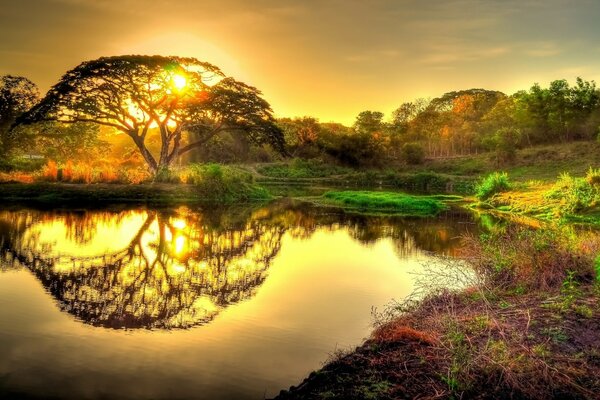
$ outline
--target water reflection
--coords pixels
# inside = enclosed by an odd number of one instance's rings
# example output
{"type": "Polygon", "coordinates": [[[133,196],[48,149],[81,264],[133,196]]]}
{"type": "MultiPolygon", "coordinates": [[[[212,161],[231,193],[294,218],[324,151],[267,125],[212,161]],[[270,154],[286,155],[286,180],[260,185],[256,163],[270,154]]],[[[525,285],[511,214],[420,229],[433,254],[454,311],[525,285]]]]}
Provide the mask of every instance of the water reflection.
{"type": "MultiPolygon", "coordinates": [[[[108,328],[141,328],[162,329],[185,328],[209,322],[226,307],[253,296],[266,278],[271,262],[280,250],[282,237],[286,232],[294,238],[308,238],[318,229],[333,231],[343,229],[361,243],[371,244],[382,238],[392,238],[398,257],[409,257],[423,250],[452,255],[465,227],[452,222],[457,218],[452,210],[440,218],[411,220],[407,219],[345,215],[342,211],[326,210],[289,202],[279,202],[257,210],[194,211],[187,208],[160,210],[82,211],[78,212],[25,210],[0,212],[0,246],[3,269],[25,267],[32,271],[63,309],[85,323],[108,328]]],[[[461,214],[461,223],[472,223],[461,214]]],[[[333,252],[337,249],[324,249],[333,252]]]]}

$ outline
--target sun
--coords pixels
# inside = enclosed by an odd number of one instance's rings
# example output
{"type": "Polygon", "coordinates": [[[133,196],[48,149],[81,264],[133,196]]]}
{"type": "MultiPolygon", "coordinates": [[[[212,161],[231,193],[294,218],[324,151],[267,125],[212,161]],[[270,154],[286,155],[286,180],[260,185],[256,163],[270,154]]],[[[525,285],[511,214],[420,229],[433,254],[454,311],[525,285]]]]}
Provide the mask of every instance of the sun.
{"type": "Polygon", "coordinates": [[[184,89],[185,88],[187,84],[187,80],[185,76],[178,74],[174,74],[172,77],[172,82],[175,88],[176,89],[180,91],[184,89]]]}

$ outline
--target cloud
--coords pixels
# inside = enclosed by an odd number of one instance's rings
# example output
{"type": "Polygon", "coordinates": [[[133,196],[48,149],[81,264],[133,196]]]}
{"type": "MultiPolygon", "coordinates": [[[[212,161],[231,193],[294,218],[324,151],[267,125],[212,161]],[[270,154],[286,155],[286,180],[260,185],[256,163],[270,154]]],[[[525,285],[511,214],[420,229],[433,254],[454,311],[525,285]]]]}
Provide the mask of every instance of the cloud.
{"type": "Polygon", "coordinates": [[[550,57],[558,55],[562,52],[560,48],[554,43],[550,42],[542,42],[540,43],[532,43],[525,46],[529,47],[522,51],[526,55],[532,57],[550,57]]]}

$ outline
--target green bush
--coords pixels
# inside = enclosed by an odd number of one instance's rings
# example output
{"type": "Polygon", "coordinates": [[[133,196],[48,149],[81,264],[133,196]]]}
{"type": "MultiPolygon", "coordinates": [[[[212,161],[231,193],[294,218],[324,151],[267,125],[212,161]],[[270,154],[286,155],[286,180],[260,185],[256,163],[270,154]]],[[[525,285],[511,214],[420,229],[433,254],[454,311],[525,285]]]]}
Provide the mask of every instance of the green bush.
{"type": "Polygon", "coordinates": [[[481,200],[485,200],[498,193],[510,190],[511,186],[509,179],[508,174],[504,172],[495,172],[483,178],[476,186],[475,189],[475,194],[477,198],[481,200]]]}
{"type": "Polygon", "coordinates": [[[167,168],[162,168],[158,170],[153,179],[155,182],[166,183],[181,183],[181,179],[179,174],[176,172],[167,168]]]}
{"type": "Polygon", "coordinates": [[[586,182],[593,186],[600,186],[600,169],[594,169],[591,166],[585,176],[586,182]]]}
{"type": "Polygon", "coordinates": [[[199,196],[205,200],[214,201],[222,203],[231,203],[239,201],[246,201],[267,199],[271,197],[267,190],[254,184],[253,176],[248,172],[235,167],[211,163],[203,165],[197,164],[193,164],[189,167],[188,174],[186,179],[187,183],[195,185],[199,196]]]}

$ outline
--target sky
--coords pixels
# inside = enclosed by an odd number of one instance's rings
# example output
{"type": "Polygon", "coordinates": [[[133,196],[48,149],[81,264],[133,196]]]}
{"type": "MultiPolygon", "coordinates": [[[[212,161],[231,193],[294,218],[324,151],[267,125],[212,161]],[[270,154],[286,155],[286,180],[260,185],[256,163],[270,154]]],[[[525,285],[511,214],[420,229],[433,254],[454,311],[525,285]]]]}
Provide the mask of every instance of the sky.
{"type": "Polygon", "coordinates": [[[473,88],[499,90],[509,94],[538,82],[544,86],[554,79],[567,79],[573,82],[578,75],[588,80],[600,80],[600,1],[596,0],[321,0],[217,0],[0,0],[0,73],[27,76],[45,92],[67,71],[83,61],[105,56],[129,54],[152,54],[190,56],[216,64],[227,74],[261,89],[278,117],[313,116],[324,122],[352,123],[358,113],[364,110],[383,111],[387,116],[402,103],[421,97],[436,97],[448,91],[473,88]]]}

